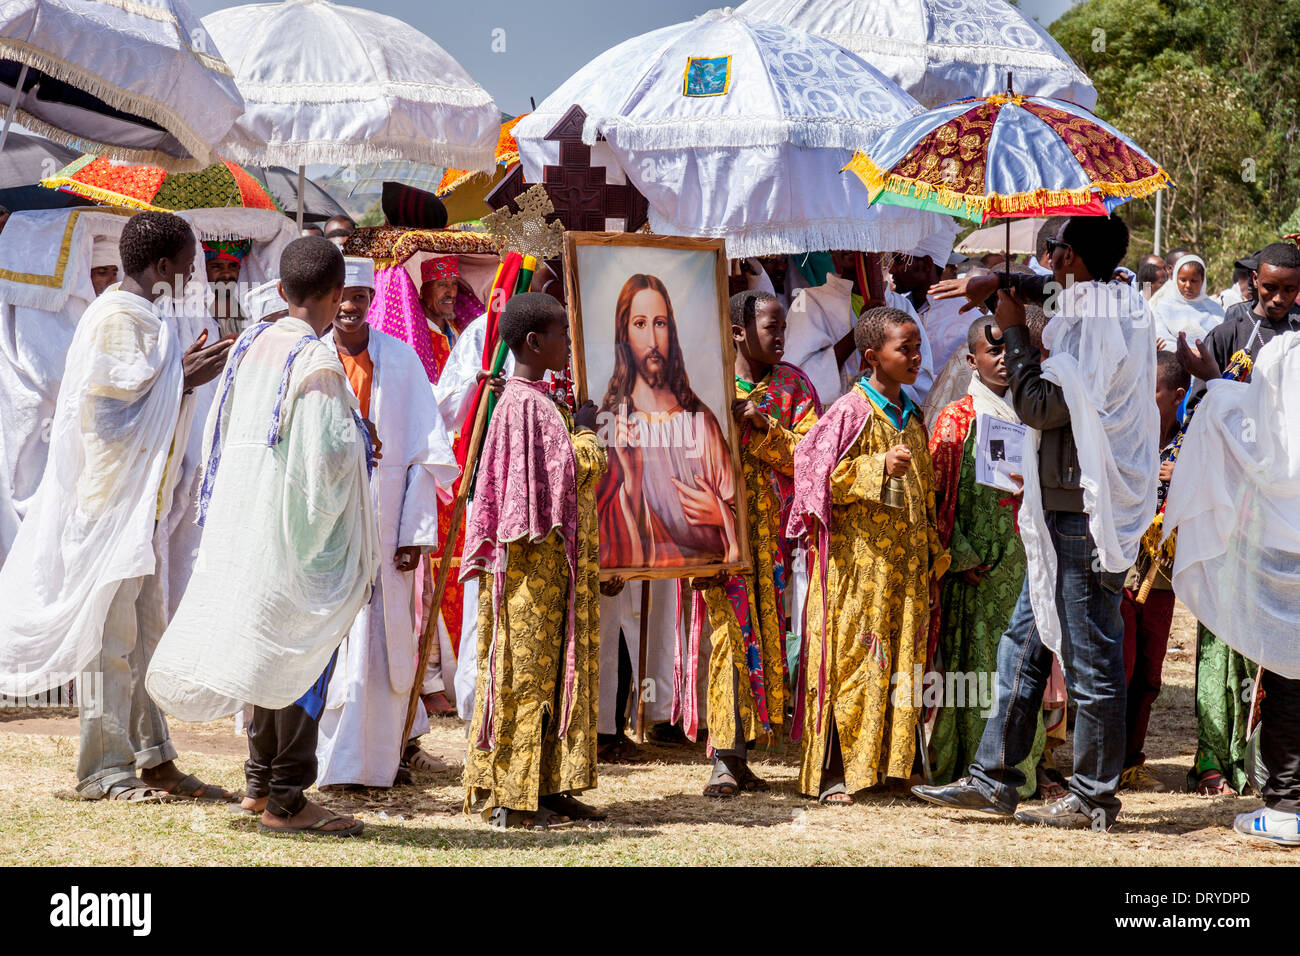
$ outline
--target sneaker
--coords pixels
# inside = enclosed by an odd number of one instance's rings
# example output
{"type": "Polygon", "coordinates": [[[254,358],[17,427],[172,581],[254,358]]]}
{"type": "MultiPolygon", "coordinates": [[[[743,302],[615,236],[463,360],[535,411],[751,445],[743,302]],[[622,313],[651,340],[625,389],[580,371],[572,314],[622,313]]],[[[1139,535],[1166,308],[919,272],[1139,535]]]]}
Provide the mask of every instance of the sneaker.
{"type": "Polygon", "coordinates": [[[1300,845],[1300,814],[1273,810],[1266,807],[1262,807],[1252,813],[1240,814],[1235,817],[1234,830],[1247,838],[1292,846],[1300,845]]]}
{"type": "Polygon", "coordinates": [[[1139,764],[1122,770],[1118,789],[1141,792],[1167,792],[1166,786],[1158,780],[1144,764],[1139,764]]]}

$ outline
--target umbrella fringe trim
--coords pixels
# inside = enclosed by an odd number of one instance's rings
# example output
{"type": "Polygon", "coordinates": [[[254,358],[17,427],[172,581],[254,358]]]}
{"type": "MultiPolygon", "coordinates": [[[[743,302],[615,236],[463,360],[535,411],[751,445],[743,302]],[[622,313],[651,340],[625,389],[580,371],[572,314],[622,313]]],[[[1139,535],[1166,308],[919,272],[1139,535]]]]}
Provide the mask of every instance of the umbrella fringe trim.
{"type": "Polygon", "coordinates": [[[739,229],[702,230],[672,222],[650,208],[649,224],[652,234],[694,236],[725,239],[727,257],[736,258],[770,255],[791,255],[814,249],[851,249],[874,252],[882,252],[915,245],[919,235],[910,229],[906,234],[900,234],[898,227],[866,224],[856,219],[816,219],[793,223],[759,223],[739,229]]]}
{"type": "Polygon", "coordinates": [[[491,95],[479,85],[469,87],[394,81],[367,83],[316,83],[288,84],[251,82],[240,84],[240,94],[245,97],[250,113],[262,105],[325,104],[342,104],[395,99],[424,105],[460,108],[491,107],[497,109],[491,95]]]}
{"type": "Polygon", "coordinates": [[[79,151],[105,157],[117,161],[140,165],[162,166],[170,172],[197,172],[206,167],[193,158],[181,159],[171,154],[153,150],[135,150],[74,136],[28,113],[20,107],[14,111],[14,122],[21,125],[28,131],[60,145],[79,151]]]}
{"type": "Polygon", "coordinates": [[[11,39],[0,39],[0,54],[73,86],[101,100],[110,107],[140,116],[158,124],[192,154],[187,160],[157,151],[131,149],[74,137],[30,115],[20,107],[14,113],[23,115],[23,125],[45,137],[75,148],[89,146],[99,148],[82,151],[110,153],[115,159],[161,166],[176,171],[196,171],[216,161],[209,145],[203,142],[175,111],[149,97],[128,93],[70,62],[24,43],[11,39]]]}
{"type": "Polygon", "coordinates": [[[586,117],[582,135],[584,144],[593,145],[601,134],[621,148],[632,150],[778,147],[786,145],[812,149],[825,148],[860,149],[885,131],[888,125],[869,125],[858,119],[836,119],[812,121],[779,118],[763,119],[732,117],[665,121],[649,123],[616,117],[586,117]]]}
{"type": "Polygon", "coordinates": [[[270,143],[261,149],[251,148],[241,142],[227,141],[222,146],[225,157],[243,166],[283,166],[291,168],[315,163],[349,165],[389,162],[412,162],[425,165],[462,169],[471,172],[493,173],[497,165],[494,155],[494,145],[483,148],[449,146],[431,147],[428,139],[404,138],[372,138],[366,141],[352,144],[342,142],[313,140],[270,143]]]}
{"type": "Polygon", "coordinates": [[[1047,206],[1063,206],[1089,202],[1098,196],[1107,197],[1143,198],[1173,183],[1164,169],[1142,179],[1127,183],[1099,182],[1082,188],[1058,190],[1040,189],[1021,193],[968,195],[884,171],[862,152],[843,168],[853,172],[864,182],[873,201],[883,192],[932,201],[948,209],[956,210],[963,208],[968,217],[979,214],[996,217],[999,213],[1032,210],[1047,206]]]}

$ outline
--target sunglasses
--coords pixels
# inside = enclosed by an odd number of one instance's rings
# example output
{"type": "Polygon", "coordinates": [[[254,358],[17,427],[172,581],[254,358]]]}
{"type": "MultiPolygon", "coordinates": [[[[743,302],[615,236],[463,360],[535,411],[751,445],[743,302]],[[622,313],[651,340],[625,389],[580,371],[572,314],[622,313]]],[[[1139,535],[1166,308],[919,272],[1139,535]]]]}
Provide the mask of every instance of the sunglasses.
{"type": "Polygon", "coordinates": [[[1070,244],[1054,238],[1047,238],[1045,242],[1049,256],[1058,248],[1062,248],[1073,249],[1070,244]]]}

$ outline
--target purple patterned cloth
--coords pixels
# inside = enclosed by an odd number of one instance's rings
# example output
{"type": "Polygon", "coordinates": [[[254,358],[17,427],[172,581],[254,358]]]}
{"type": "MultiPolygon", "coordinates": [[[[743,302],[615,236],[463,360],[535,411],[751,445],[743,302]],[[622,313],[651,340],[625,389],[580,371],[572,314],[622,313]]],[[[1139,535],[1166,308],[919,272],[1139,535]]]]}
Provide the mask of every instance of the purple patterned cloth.
{"type": "MultiPolygon", "coordinates": [[[[827,561],[833,502],[829,479],[839,461],[857,439],[873,414],[872,406],[861,390],[854,388],[837,400],[801,440],[795,452],[794,495],[786,531],[787,537],[798,538],[806,534],[816,534],[821,596],[821,666],[818,678],[819,705],[816,728],[820,734],[825,694],[827,650],[826,644],[827,561]]],[[[804,719],[803,706],[804,696],[801,692],[797,697],[791,739],[800,740],[804,719]]],[[[805,687],[806,644],[807,630],[805,629],[805,645],[801,655],[798,687],[805,687]]]]}
{"type": "MultiPolygon", "coordinates": [[[[517,540],[539,545],[557,528],[562,535],[570,574],[562,701],[558,735],[566,735],[571,713],[576,677],[576,643],[573,638],[577,557],[577,463],[568,429],[545,384],[516,377],[508,379],[488,427],[480,455],[473,510],[466,530],[461,575],[462,580],[477,572],[493,574],[495,612],[499,615],[504,599],[506,545],[517,540]]],[[[492,670],[495,656],[495,633],[488,659],[490,676],[480,749],[495,747],[495,674],[492,670]]]]}

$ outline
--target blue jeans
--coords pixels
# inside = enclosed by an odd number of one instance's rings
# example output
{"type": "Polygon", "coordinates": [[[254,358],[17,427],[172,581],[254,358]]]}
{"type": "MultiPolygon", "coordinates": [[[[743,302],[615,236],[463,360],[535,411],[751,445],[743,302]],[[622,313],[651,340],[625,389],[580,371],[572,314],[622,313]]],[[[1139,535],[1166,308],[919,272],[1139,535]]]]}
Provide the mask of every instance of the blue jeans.
{"type": "MultiPolygon", "coordinates": [[[[1101,809],[1109,826],[1121,809],[1116,793],[1123,767],[1126,738],[1126,690],[1124,674],[1121,598],[1125,574],[1093,570],[1095,548],[1084,513],[1049,511],[1045,515],[1051,543],[1057,553],[1056,604],[1062,627],[1061,656],[1069,697],[1078,705],[1073,738],[1074,769],[1068,786],[1089,811],[1101,809]]],[[[981,790],[1003,807],[1013,808],[1026,777],[1015,767],[1029,756],[1046,685],[1052,669],[1052,655],[1038,637],[1026,582],[998,649],[996,710],[985,727],[970,774],[981,790]]]]}

